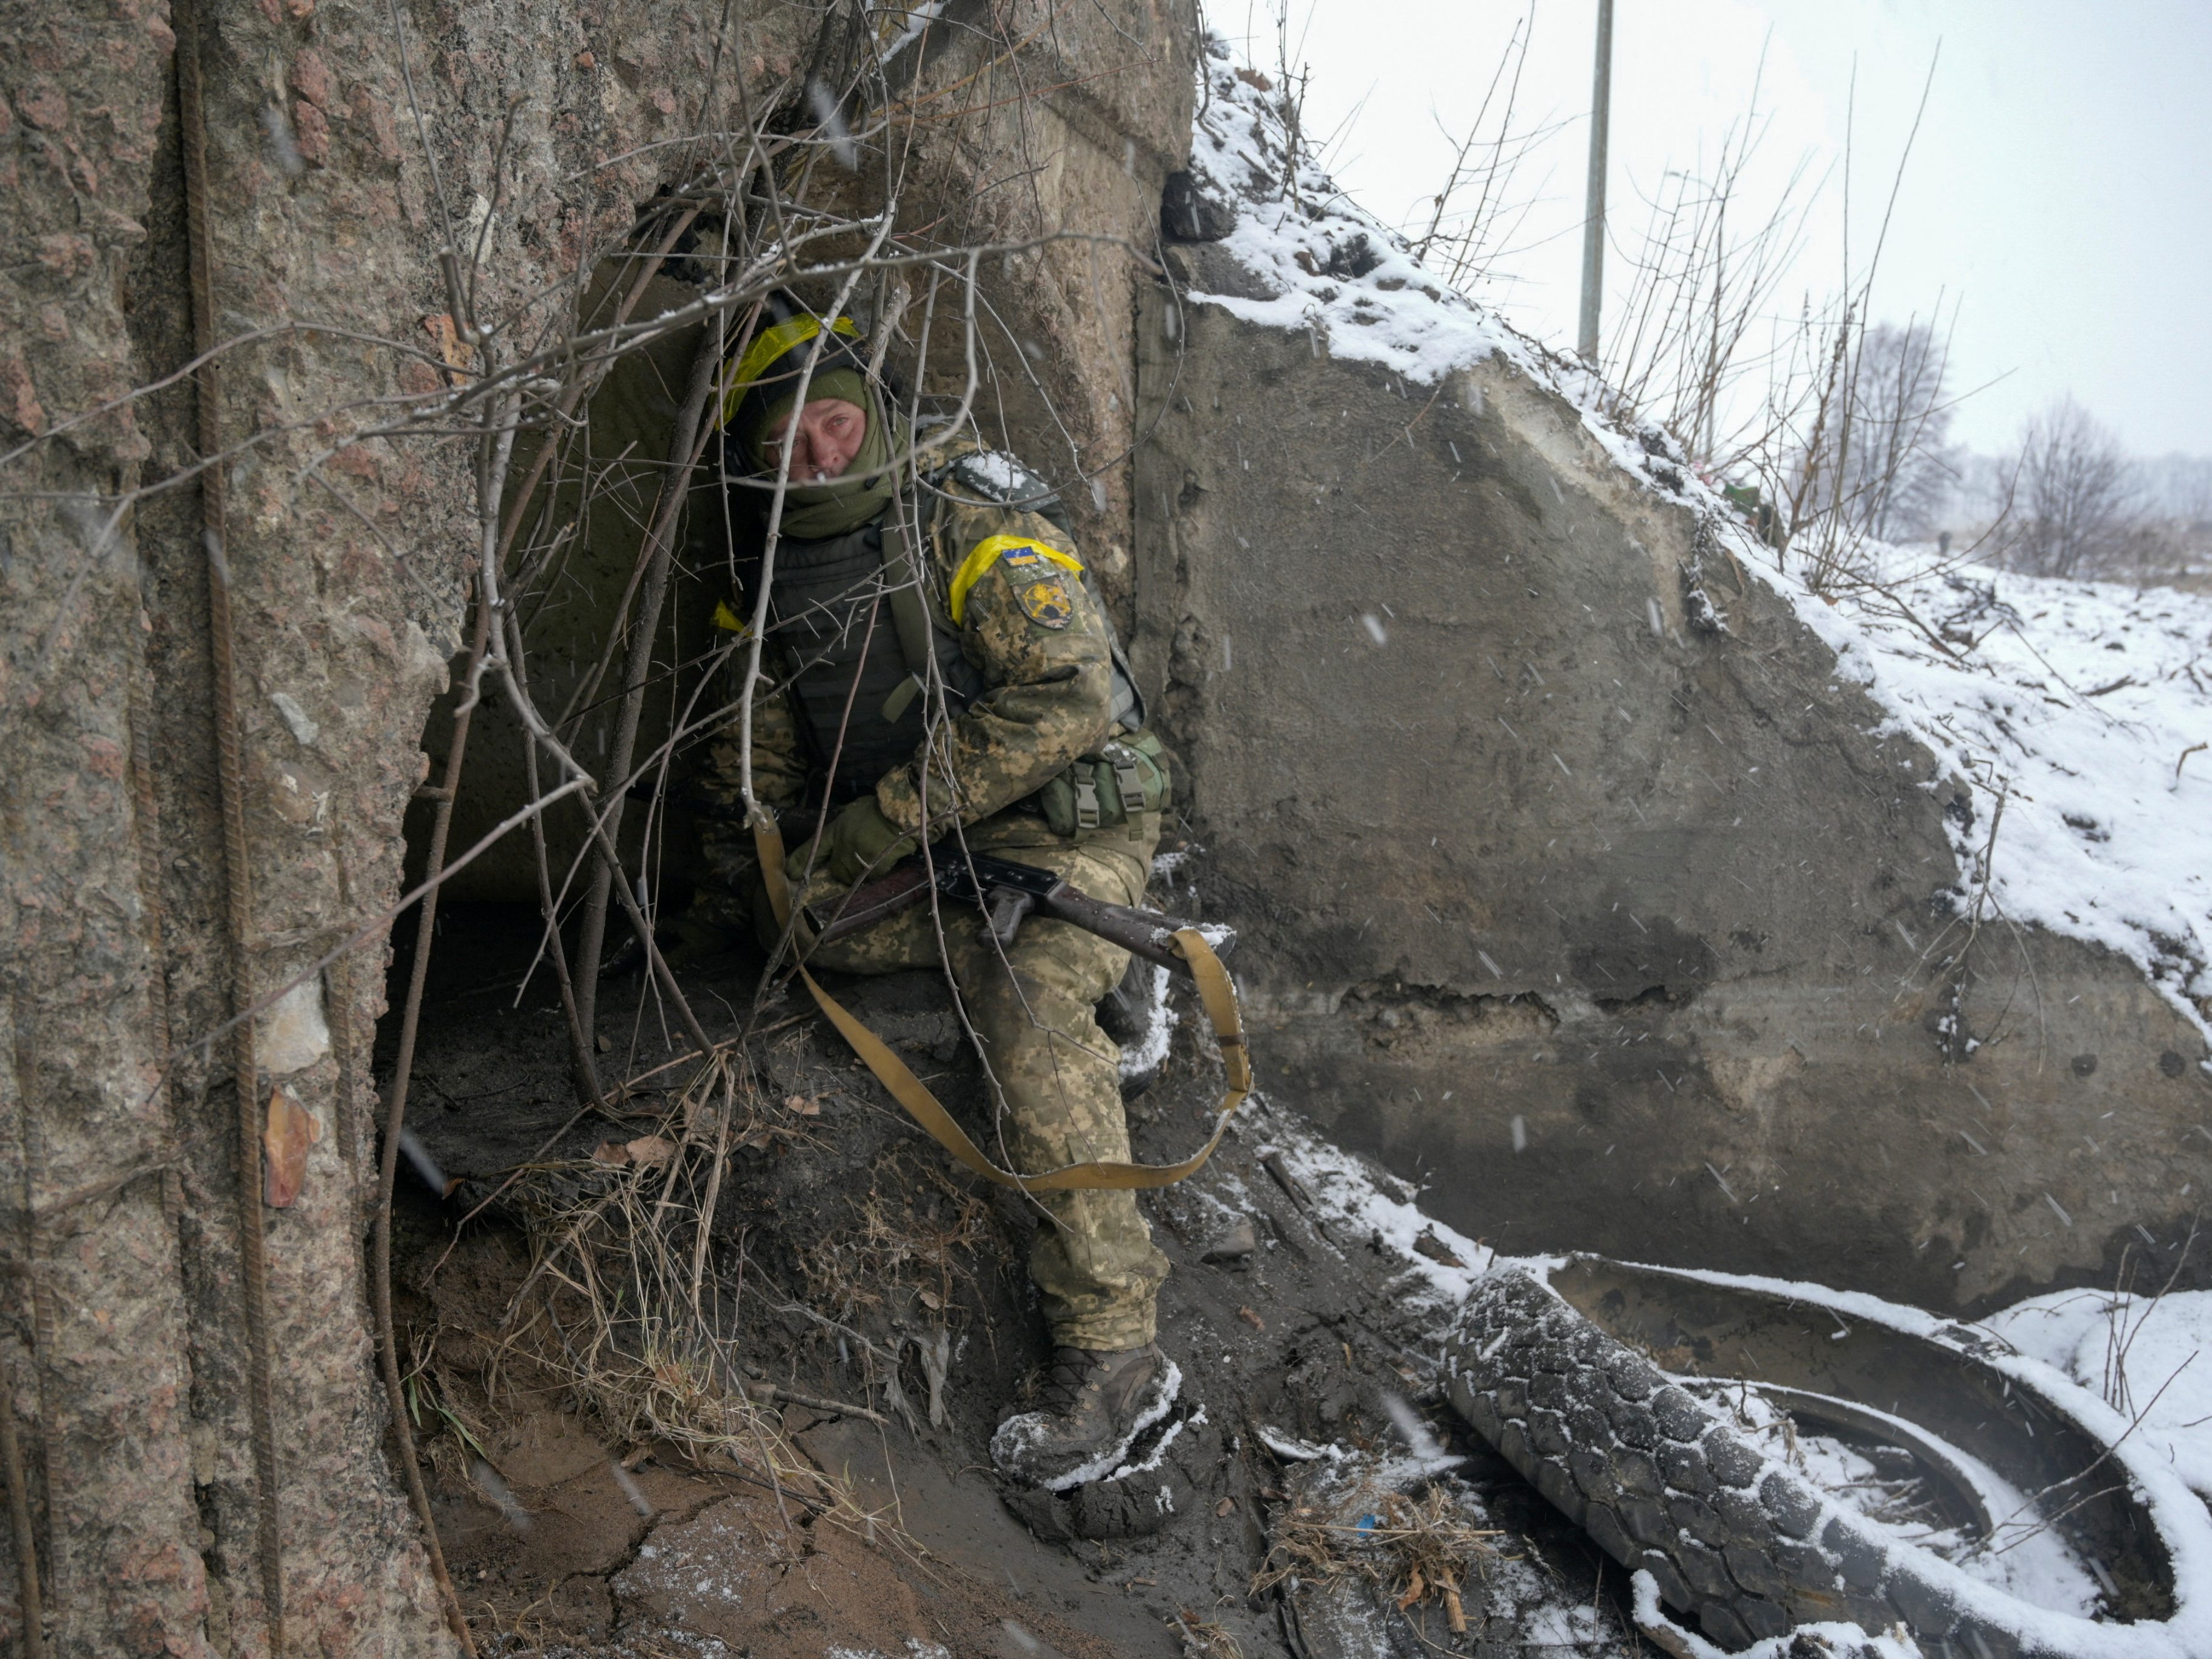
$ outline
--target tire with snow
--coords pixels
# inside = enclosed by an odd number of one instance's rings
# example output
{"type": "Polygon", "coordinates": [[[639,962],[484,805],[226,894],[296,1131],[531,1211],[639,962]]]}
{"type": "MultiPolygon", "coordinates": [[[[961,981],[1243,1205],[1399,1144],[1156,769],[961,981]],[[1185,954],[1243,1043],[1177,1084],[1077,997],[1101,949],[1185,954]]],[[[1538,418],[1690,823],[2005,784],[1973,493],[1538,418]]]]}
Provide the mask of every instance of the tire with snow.
{"type": "Polygon", "coordinates": [[[2113,1626],[2032,1608],[1843,1509],[1797,1473],[1771,1461],[1688,1390],[1670,1381],[1646,1357],[1599,1328],[1533,1273],[1508,1268],[1477,1284],[1448,1346],[1450,1398],[1457,1412],[1545,1496],[1626,1569],[1650,1572],[1666,1606],[1695,1618],[1710,1640],[1733,1650],[1812,1622],[1848,1621],[1873,1634],[1904,1623],[1929,1654],[1966,1659],[2057,1659],[2078,1654],[2168,1651],[2165,1642],[2136,1650],[2113,1644],[2160,1631],[2161,1620],[2113,1626]]]}

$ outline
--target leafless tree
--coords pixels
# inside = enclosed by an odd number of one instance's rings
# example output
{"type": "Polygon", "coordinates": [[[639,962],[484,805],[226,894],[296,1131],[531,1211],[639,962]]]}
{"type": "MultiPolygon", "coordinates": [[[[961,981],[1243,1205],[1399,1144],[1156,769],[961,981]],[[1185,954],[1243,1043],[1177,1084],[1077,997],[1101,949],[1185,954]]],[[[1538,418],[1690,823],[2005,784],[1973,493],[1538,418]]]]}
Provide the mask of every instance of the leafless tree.
{"type": "Polygon", "coordinates": [[[1956,469],[1948,435],[1953,408],[1946,395],[1948,342],[1928,322],[1917,320],[1902,325],[1879,323],[1868,330],[1858,344],[1850,387],[1855,448],[1842,461],[1838,492],[1845,515],[1865,533],[1887,542],[1924,535],[1951,493],[1956,469]]]}
{"type": "Polygon", "coordinates": [[[2001,544],[2005,562],[2030,574],[2064,577],[2094,573],[2118,558],[2131,526],[2138,495],[2132,469],[2115,434],[2069,396],[2028,421],[2023,430],[2014,465],[2018,479],[2014,519],[2001,544]]]}

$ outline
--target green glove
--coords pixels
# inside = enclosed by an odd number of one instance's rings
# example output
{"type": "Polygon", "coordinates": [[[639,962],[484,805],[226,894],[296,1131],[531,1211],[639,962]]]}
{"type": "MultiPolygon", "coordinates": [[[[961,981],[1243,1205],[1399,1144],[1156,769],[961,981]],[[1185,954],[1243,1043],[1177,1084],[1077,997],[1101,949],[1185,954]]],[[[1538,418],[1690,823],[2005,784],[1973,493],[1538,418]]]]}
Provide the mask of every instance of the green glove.
{"type": "Polygon", "coordinates": [[[826,866],[833,880],[849,886],[871,875],[880,875],[890,865],[915,850],[915,839],[897,829],[884,814],[872,794],[852,801],[831,823],[825,844],[826,866]]]}

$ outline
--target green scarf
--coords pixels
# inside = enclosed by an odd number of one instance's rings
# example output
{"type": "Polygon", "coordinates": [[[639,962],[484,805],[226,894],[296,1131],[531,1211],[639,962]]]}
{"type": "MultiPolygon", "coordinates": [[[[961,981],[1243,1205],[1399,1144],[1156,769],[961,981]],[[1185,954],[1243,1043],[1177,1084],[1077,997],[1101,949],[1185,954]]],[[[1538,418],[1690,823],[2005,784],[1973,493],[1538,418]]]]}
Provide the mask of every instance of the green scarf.
{"type": "MultiPolygon", "coordinates": [[[[884,414],[878,398],[857,372],[840,368],[817,375],[809,386],[809,403],[829,397],[858,404],[866,412],[867,425],[863,442],[843,477],[817,484],[789,486],[781,526],[781,533],[808,541],[849,532],[879,515],[896,495],[899,481],[896,471],[888,468],[896,435],[884,414]]],[[[789,412],[791,400],[787,399],[768,410],[747,439],[747,448],[762,473],[772,481],[776,467],[763,462],[760,439],[789,412]]]]}

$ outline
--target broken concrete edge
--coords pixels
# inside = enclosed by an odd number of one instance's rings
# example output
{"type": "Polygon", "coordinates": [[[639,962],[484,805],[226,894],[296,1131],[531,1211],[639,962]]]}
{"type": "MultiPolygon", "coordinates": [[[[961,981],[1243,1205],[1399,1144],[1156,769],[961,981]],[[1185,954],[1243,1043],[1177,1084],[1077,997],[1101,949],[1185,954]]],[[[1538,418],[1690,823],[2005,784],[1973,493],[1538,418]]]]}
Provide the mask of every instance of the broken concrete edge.
{"type": "MultiPolygon", "coordinates": [[[[2125,1473],[2170,1562],[2172,1614],[2163,1620],[2108,1625],[2032,1606],[1927,1553],[1899,1542],[1742,1440],[1663,1370],[1591,1322],[1549,1282],[1565,1258],[1498,1261],[1462,1306],[1444,1342],[1447,1397],[1467,1424],[1640,1580],[1637,1621],[1672,1652],[1704,1656],[1721,1650],[1667,1621],[1659,1602],[1691,1613],[1732,1650],[1787,1640],[1805,1610],[1840,1598],[1844,1615],[1871,1638],[1903,1624],[1925,1639],[1957,1642],[1978,1650],[2070,1659],[2181,1659],[2212,1643],[2212,1521],[2198,1497],[2130,1441],[2131,1424],[2087,1390],[2041,1363],[1977,1345],[1971,1355],[2094,1439],[2125,1473]],[[1644,1525],[1601,1504],[1583,1474],[1569,1474],[1565,1449],[1578,1443],[1570,1408],[1595,1402],[1561,1399],[1559,1411],[1544,1408],[1536,1373],[1562,1369],[1601,1377],[1627,1398],[1649,1433],[1700,1442],[1723,1486],[1746,1495],[1741,1536],[1720,1550],[1673,1524],[1644,1525]],[[1795,1540],[1799,1566],[1771,1560],[1758,1538],[1795,1540]],[[1733,1610],[1745,1595],[1772,1626],[1757,1629],[1733,1610]],[[1540,1347],[1557,1363],[1525,1364],[1509,1370],[1509,1358],[1529,1360],[1540,1347]],[[1680,1571],[1671,1558],[1686,1550],[1698,1558],[1680,1571]]],[[[1954,1324],[1864,1295],[1750,1276],[1659,1269],[1684,1279],[1786,1297],[1966,1354],[1954,1324]]],[[[1698,1504],[1726,1527],[1728,1504],[1698,1504]]]]}
{"type": "MultiPolygon", "coordinates": [[[[1291,138],[1262,82],[1221,35],[1208,35],[1201,66],[1209,90],[1194,121],[1189,169],[1176,175],[1164,208],[1170,236],[1182,242],[1180,301],[1216,307],[1244,322],[1307,336],[1314,353],[1372,366],[1482,413],[1486,380],[1523,392],[1551,418],[1522,422],[1524,431],[1565,439],[1563,425],[1577,426],[1654,510],[1671,520],[1664,536],[1650,538],[1655,567],[1670,567],[1656,585],[1655,623],[1674,635],[1729,632],[1729,615],[1709,589],[1708,556],[1755,575],[1829,651],[1837,680],[1856,684],[1876,710],[1868,732],[1895,731],[1926,755],[1923,789],[1932,798],[1984,794],[1959,742],[1884,696],[1856,627],[1760,540],[1739,508],[1696,471],[1673,436],[1652,421],[1629,422],[1613,412],[1620,400],[1594,367],[1538,343],[1425,270],[1403,236],[1348,198],[1310,155],[1290,156],[1291,138]],[[1284,200],[1261,200],[1257,192],[1281,189],[1294,178],[1284,200]]],[[[2199,1000],[2133,940],[2068,918],[2063,908],[2045,905],[2029,924],[2113,953],[2130,965],[2206,1042],[2198,1071],[2212,1079],[2212,999],[2199,1000]]],[[[1958,865],[1948,881],[1959,886],[1980,853],[1974,816],[1945,814],[1942,823],[1958,865]]]]}

